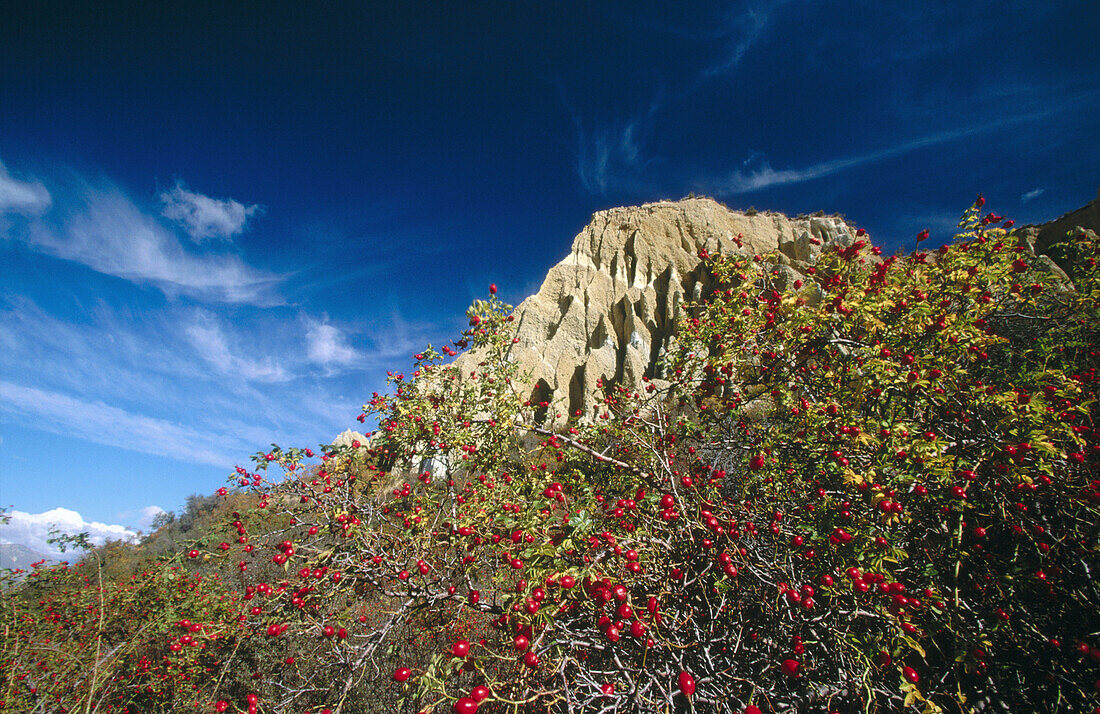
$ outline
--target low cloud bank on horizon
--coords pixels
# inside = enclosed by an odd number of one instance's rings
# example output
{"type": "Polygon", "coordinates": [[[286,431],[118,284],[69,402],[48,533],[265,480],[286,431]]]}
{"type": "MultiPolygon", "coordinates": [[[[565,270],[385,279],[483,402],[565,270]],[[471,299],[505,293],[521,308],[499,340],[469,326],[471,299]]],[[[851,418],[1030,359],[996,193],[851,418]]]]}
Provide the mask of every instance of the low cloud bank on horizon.
{"type": "Polygon", "coordinates": [[[150,528],[154,518],[165,511],[158,506],[151,505],[137,511],[118,514],[121,518],[134,521],[131,527],[85,520],[78,512],[60,507],[41,513],[33,514],[18,510],[7,512],[8,522],[0,524],[0,543],[9,543],[23,545],[39,553],[61,560],[75,561],[80,558],[82,551],[70,549],[63,552],[48,540],[60,533],[70,535],[87,533],[92,544],[99,546],[110,540],[133,542],[138,538],[138,533],[130,527],[146,530],[150,528]]]}

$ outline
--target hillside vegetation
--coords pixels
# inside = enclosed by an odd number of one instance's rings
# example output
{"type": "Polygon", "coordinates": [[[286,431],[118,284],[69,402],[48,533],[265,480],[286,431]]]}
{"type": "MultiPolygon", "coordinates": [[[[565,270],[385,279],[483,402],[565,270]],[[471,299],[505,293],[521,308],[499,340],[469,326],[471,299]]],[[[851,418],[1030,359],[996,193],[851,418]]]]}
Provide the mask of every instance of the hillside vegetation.
{"type": "Polygon", "coordinates": [[[955,243],[886,259],[864,239],[823,252],[805,281],[781,282],[777,256],[705,255],[713,291],[685,306],[660,379],[635,388],[605,382],[596,418],[557,426],[542,404],[518,394],[512,310],[492,295],[469,308],[469,327],[453,344],[478,357],[462,376],[430,345],[363,410],[380,428],[366,441],[320,450],[275,447],[232,475],[232,488],[196,502],[135,549],[118,545],[96,551],[74,566],[42,567],[3,594],[0,706],[7,712],[344,712],[1086,712],[1100,708],[1100,429],[1097,396],[1100,360],[1100,239],[1075,230],[1063,247],[1074,269],[1067,282],[978,200],[964,215],[955,243]]]}

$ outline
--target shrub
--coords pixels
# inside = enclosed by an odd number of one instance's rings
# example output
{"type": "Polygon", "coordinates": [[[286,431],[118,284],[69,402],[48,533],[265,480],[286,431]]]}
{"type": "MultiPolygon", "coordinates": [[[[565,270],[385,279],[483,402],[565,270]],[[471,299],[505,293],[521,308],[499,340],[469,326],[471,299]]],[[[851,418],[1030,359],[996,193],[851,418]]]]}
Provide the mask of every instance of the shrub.
{"type": "MultiPolygon", "coordinates": [[[[1100,593],[1095,582],[1100,484],[1097,480],[1098,240],[1080,235],[1074,287],[1038,270],[1032,255],[979,201],[965,214],[957,242],[934,251],[884,259],[862,240],[823,255],[805,284],[781,280],[778,256],[708,258],[716,290],[685,309],[663,379],[635,389],[608,384],[592,423],[541,421],[516,388],[511,308],[495,298],[474,303],[457,348],[474,347],[479,362],[462,374],[431,346],[418,355],[411,374],[390,374],[392,393],[374,396],[363,412],[380,426],[367,442],[313,451],[274,447],[233,478],[256,493],[256,507],[232,513],[223,542],[209,535],[186,562],[236,572],[242,594],[216,613],[222,657],[188,673],[194,701],[231,711],[696,711],[1078,711],[1097,706],[1100,593]]],[[[189,659],[162,637],[165,667],[187,667],[189,659]]]]}
{"type": "Polygon", "coordinates": [[[4,685],[0,706],[7,712],[114,711],[122,712],[183,711],[203,698],[195,683],[207,683],[235,643],[237,600],[226,592],[217,578],[189,574],[170,566],[155,567],[119,580],[105,579],[94,558],[74,565],[38,566],[21,584],[3,592],[4,636],[0,664],[4,685]]]}

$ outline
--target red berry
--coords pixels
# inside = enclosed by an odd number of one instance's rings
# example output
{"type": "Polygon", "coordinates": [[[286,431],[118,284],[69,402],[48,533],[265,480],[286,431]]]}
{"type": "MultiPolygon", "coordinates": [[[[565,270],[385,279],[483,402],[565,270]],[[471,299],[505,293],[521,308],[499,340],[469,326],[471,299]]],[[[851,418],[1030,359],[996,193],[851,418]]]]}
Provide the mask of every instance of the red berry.
{"type": "Polygon", "coordinates": [[[798,676],[798,673],[800,668],[800,664],[797,660],[791,659],[785,659],[781,665],[783,671],[787,676],[794,677],[798,676]]]}
{"type": "Polygon", "coordinates": [[[685,671],[680,671],[678,678],[678,685],[681,692],[683,694],[690,697],[696,692],[696,684],[692,675],[685,671]]]}
{"type": "Polygon", "coordinates": [[[905,666],[902,671],[904,678],[909,682],[915,684],[919,681],[919,676],[915,669],[911,668],[913,667],[905,666]]]}
{"type": "Polygon", "coordinates": [[[479,705],[476,701],[468,697],[463,697],[455,702],[453,706],[453,711],[457,714],[474,714],[477,710],[479,705]]]}
{"type": "Polygon", "coordinates": [[[403,667],[396,670],[393,676],[395,681],[399,682],[403,682],[407,681],[410,677],[412,673],[410,669],[405,667],[403,667]]]}

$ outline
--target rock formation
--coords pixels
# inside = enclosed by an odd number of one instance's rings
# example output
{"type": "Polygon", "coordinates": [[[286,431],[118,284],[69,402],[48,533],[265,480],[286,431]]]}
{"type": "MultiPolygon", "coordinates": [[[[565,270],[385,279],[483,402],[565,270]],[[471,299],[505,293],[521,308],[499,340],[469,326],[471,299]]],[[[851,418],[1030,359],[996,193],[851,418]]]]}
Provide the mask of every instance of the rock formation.
{"type": "Polygon", "coordinates": [[[1078,228],[1088,229],[1100,233],[1100,191],[1097,198],[1082,207],[1053,220],[1037,226],[1025,226],[1020,229],[1025,234],[1037,254],[1048,254],[1062,269],[1071,270],[1069,258],[1058,244],[1065,241],[1068,232],[1078,228]]]}
{"type": "Polygon", "coordinates": [[[350,429],[343,432],[332,442],[334,446],[341,447],[352,447],[355,442],[362,444],[366,444],[369,440],[366,436],[350,429]]]}
{"type": "MultiPolygon", "coordinates": [[[[710,289],[709,275],[702,267],[700,252],[751,255],[778,251],[781,284],[803,277],[826,246],[849,246],[857,232],[840,217],[818,214],[794,218],[771,212],[736,212],[709,198],[693,198],[599,211],[575,238],[569,255],[551,269],[538,292],[515,308],[518,340],[510,352],[528,378],[517,387],[535,404],[548,403],[536,412],[537,421],[559,423],[572,416],[592,417],[603,394],[599,384],[617,383],[638,386],[644,377],[660,382],[662,357],[674,335],[677,318],[684,301],[698,299],[710,289]]],[[[1064,240],[1067,231],[1077,227],[1100,231],[1100,194],[1096,200],[1051,222],[1021,228],[1049,270],[1065,278],[1058,242],[1064,240]]],[[[471,351],[455,360],[463,375],[474,369],[480,357],[471,351]]],[[[350,430],[339,436],[336,443],[348,445],[357,439],[365,443],[367,438],[350,430]]],[[[431,471],[447,469],[445,463],[427,462],[421,467],[431,471]]],[[[816,283],[806,280],[808,290],[816,283]]]]}
{"type": "MultiPolygon", "coordinates": [[[[515,310],[519,340],[511,353],[531,379],[521,387],[534,403],[548,402],[545,414],[554,423],[575,414],[590,415],[601,392],[598,381],[637,385],[643,377],[661,378],[661,358],[671,338],[682,301],[699,298],[707,291],[709,275],[703,270],[700,252],[753,255],[780,250],[784,279],[794,281],[827,245],[849,245],[856,231],[838,217],[824,216],[789,218],[777,213],[735,212],[711,199],[693,198],[675,202],[665,201],[598,212],[574,240],[570,254],[550,270],[538,293],[524,300],[515,310]]],[[[458,359],[463,371],[477,360],[473,353],[458,359]]]]}

